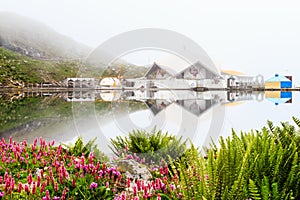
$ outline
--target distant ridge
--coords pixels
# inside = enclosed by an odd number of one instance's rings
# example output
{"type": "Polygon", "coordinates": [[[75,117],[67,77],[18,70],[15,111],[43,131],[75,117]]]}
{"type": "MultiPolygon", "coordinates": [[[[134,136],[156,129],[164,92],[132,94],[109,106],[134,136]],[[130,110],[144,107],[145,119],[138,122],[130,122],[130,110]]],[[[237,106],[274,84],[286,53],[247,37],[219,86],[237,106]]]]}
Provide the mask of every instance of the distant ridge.
{"type": "Polygon", "coordinates": [[[57,32],[53,29],[46,25],[41,22],[9,12],[0,12],[0,46],[33,58],[40,59],[51,60],[74,59],[83,59],[87,57],[91,50],[91,48],[57,32]]]}

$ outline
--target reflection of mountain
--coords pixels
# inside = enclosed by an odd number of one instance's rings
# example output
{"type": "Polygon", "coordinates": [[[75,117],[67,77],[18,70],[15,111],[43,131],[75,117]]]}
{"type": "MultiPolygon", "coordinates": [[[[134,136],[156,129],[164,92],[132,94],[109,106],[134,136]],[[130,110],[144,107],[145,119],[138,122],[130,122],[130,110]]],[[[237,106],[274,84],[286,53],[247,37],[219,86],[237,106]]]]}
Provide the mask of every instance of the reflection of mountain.
{"type": "Polygon", "coordinates": [[[98,101],[94,102],[87,102],[87,104],[67,102],[62,98],[68,95],[64,93],[49,93],[51,92],[41,93],[40,92],[34,93],[28,92],[30,93],[12,94],[13,93],[0,94],[0,138],[3,137],[7,138],[12,135],[16,138],[20,138],[24,137],[32,139],[38,134],[42,135],[46,138],[50,135],[59,138],[61,133],[64,133],[64,137],[61,138],[73,137],[76,132],[73,119],[74,117],[87,118],[88,120],[90,114],[95,114],[100,117],[108,117],[115,108],[124,108],[124,111],[128,111],[133,112],[137,110],[143,110],[147,108],[143,103],[131,101],[129,102],[121,102],[112,106],[111,102],[98,101]],[[93,105],[91,111],[89,105],[93,105]]]}
{"type": "Polygon", "coordinates": [[[23,130],[26,130],[26,126],[34,125],[34,127],[41,127],[42,123],[38,122],[52,122],[59,118],[60,120],[67,119],[71,115],[72,107],[66,102],[61,99],[58,94],[54,94],[50,97],[44,97],[40,96],[20,98],[20,96],[14,95],[5,95],[0,98],[0,133],[7,132],[14,129],[18,127],[23,130]]]}

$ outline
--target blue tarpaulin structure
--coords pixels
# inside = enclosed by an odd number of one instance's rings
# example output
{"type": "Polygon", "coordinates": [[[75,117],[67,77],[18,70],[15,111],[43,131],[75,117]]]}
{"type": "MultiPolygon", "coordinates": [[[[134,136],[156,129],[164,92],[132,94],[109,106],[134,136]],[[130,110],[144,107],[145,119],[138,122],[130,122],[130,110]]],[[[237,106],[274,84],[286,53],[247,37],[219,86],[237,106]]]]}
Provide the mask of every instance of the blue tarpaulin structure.
{"type": "Polygon", "coordinates": [[[269,79],[265,81],[265,86],[268,88],[292,88],[292,81],[286,77],[284,76],[280,76],[276,74],[275,77],[269,79]]]}

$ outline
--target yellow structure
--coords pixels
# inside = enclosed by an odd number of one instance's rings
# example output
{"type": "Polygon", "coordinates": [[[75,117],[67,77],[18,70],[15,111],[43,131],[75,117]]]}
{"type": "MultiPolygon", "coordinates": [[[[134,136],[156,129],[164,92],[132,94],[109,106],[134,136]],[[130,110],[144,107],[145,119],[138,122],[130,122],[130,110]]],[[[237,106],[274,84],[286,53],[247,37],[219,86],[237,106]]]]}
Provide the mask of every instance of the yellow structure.
{"type": "Polygon", "coordinates": [[[281,91],[265,91],[265,98],[281,98],[281,91]]]}
{"type": "Polygon", "coordinates": [[[265,88],[269,88],[280,89],[281,87],[281,82],[265,82],[265,88]]]}
{"type": "Polygon", "coordinates": [[[222,70],[220,71],[224,74],[233,75],[246,75],[244,73],[232,70],[222,70]]]}

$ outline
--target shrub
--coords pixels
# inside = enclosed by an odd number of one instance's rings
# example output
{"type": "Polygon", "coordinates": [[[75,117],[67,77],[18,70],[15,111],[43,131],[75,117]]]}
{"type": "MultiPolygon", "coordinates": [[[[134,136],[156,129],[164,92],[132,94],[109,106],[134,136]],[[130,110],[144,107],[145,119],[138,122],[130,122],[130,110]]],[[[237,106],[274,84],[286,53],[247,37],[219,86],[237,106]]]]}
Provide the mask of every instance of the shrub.
{"type": "Polygon", "coordinates": [[[66,147],[70,154],[75,156],[79,156],[83,155],[87,158],[90,153],[93,152],[96,159],[101,162],[108,162],[109,160],[109,159],[104,153],[100,151],[95,143],[95,142],[97,138],[95,138],[92,140],[88,141],[88,143],[84,145],[81,135],[76,141],[74,145],[72,144],[66,145],[68,144],[61,144],[65,147],[66,147]]]}
{"type": "Polygon", "coordinates": [[[111,139],[111,149],[117,157],[125,157],[131,154],[138,156],[138,159],[142,159],[147,164],[152,164],[154,163],[159,164],[162,160],[167,161],[169,156],[174,159],[178,157],[184,153],[186,149],[186,141],[182,142],[182,138],[178,138],[169,134],[168,132],[164,133],[163,134],[161,130],[157,132],[154,128],[152,131],[148,132],[144,130],[135,130],[129,133],[129,135],[125,137],[117,136],[116,139],[111,139]]]}

